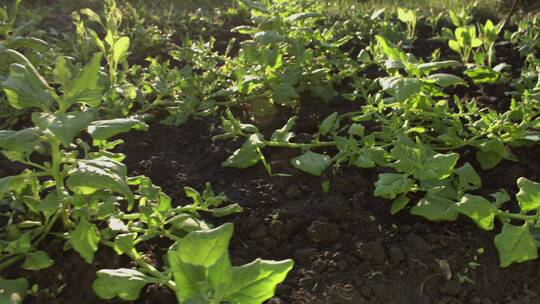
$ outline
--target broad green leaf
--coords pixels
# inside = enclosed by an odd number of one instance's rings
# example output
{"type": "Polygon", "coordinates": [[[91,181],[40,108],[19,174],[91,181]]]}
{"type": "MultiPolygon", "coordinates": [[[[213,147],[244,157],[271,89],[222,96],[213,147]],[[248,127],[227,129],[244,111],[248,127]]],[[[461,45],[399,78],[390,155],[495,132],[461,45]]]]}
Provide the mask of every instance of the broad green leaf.
{"type": "Polygon", "coordinates": [[[455,221],[459,215],[455,209],[456,202],[447,198],[431,195],[427,195],[419,201],[416,205],[412,207],[410,212],[411,214],[421,216],[429,220],[434,221],[455,221]]]}
{"type": "Polygon", "coordinates": [[[69,172],[69,176],[66,183],[69,188],[76,193],[84,195],[90,195],[99,190],[108,190],[122,194],[129,202],[133,202],[133,194],[126,180],[127,168],[121,163],[105,157],[101,157],[93,160],[82,160],[78,162],[78,167],[73,169],[69,172]]]}
{"type": "Polygon", "coordinates": [[[476,158],[478,162],[479,162],[482,169],[487,170],[491,169],[495,167],[499,164],[502,159],[502,157],[498,154],[494,152],[490,151],[477,151],[476,154],[476,158]]]}
{"type": "Polygon", "coordinates": [[[93,224],[89,223],[86,218],[82,217],[79,223],[74,230],[69,232],[69,242],[71,245],[80,255],[88,264],[92,263],[94,256],[95,252],[97,251],[100,239],[99,229],[93,224]]]}
{"type": "Polygon", "coordinates": [[[64,147],[68,147],[72,142],[75,136],[76,136],[82,131],[86,129],[91,122],[95,119],[93,113],[88,111],[84,112],[75,111],[77,112],[72,112],[59,114],[37,113],[36,112],[32,114],[32,120],[42,131],[50,130],[59,141],[61,142],[64,147]]]}
{"type": "Polygon", "coordinates": [[[458,180],[458,191],[465,191],[477,189],[481,187],[481,179],[473,167],[467,162],[462,166],[454,170],[454,172],[457,176],[458,180]]]}
{"type": "Polygon", "coordinates": [[[433,156],[427,158],[421,169],[420,169],[413,174],[419,180],[444,179],[450,176],[459,158],[459,154],[455,153],[451,153],[449,154],[437,154],[433,156]]]}
{"type": "Polygon", "coordinates": [[[365,132],[365,128],[362,124],[356,123],[352,123],[354,124],[351,124],[348,130],[348,134],[357,136],[362,137],[364,136],[365,132]]]}
{"type": "Polygon", "coordinates": [[[49,46],[49,44],[45,41],[41,39],[33,37],[16,37],[10,40],[9,40],[5,46],[5,47],[9,49],[13,49],[28,48],[36,51],[45,52],[49,46]]]}
{"type": "Polygon", "coordinates": [[[534,182],[526,178],[522,177],[517,180],[518,186],[520,190],[517,194],[516,197],[519,203],[520,207],[523,212],[528,212],[540,208],[540,183],[534,182]]]}
{"type": "Polygon", "coordinates": [[[138,118],[131,117],[129,118],[119,118],[115,119],[103,120],[96,121],[90,124],[88,128],[88,132],[94,140],[107,140],[110,138],[119,134],[128,132],[133,129],[138,130],[146,131],[148,129],[148,125],[138,118]]]}
{"type": "Polygon", "coordinates": [[[406,174],[387,173],[379,174],[378,179],[375,185],[374,195],[380,197],[391,199],[395,199],[398,194],[405,193],[409,191],[412,187],[414,185],[414,181],[412,179],[408,178],[406,174]]]}
{"type": "Polygon", "coordinates": [[[387,91],[391,95],[395,97],[398,101],[402,101],[407,99],[412,96],[419,93],[422,85],[421,81],[415,78],[405,78],[394,76],[395,77],[390,77],[380,78],[379,82],[383,90],[387,91]]]}
{"type": "Polygon", "coordinates": [[[260,153],[257,151],[265,145],[262,141],[262,135],[258,134],[252,134],[246,141],[243,146],[234,152],[228,159],[224,161],[222,165],[225,167],[233,167],[242,169],[250,167],[256,164],[260,161],[261,157],[260,153]]]}
{"type": "Polygon", "coordinates": [[[5,92],[9,102],[13,107],[18,109],[33,108],[38,108],[44,112],[50,112],[54,99],[49,88],[39,76],[29,67],[19,64],[12,64],[10,67],[10,73],[8,78],[2,82],[2,86],[5,92]]]}
{"type": "Polygon", "coordinates": [[[35,151],[40,145],[39,133],[37,128],[27,128],[19,131],[5,130],[0,130],[0,148],[7,151],[14,151],[23,153],[27,153],[35,151]]]}
{"type": "Polygon", "coordinates": [[[65,92],[63,97],[60,102],[63,108],[66,109],[71,105],[77,103],[89,104],[92,107],[98,107],[102,99],[102,92],[103,88],[99,86],[98,82],[99,78],[99,72],[100,62],[102,57],[102,53],[96,53],[88,64],[83,69],[78,78],[74,79],[69,87],[64,88],[65,92]]]}
{"type": "Polygon", "coordinates": [[[10,176],[2,178],[0,178],[0,198],[2,198],[4,194],[13,191],[19,191],[22,189],[26,186],[25,181],[25,176],[23,175],[19,175],[15,176],[10,176]]]}
{"type": "Polygon", "coordinates": [[[4,279],[0,277],[0,304],[21,304],[26,296],[29,286],[28,282],[25,278],[11,279],[13,280],[4,279]]]}
{"type": "Polygon", "coordinates": [[[331,132],[335,129],[339,128],[339,121],[338,114],[339,113],[335,112],[325,118],[321,123],[319,127],[319,134],[322,135],[326,135],[331,132]]]}
{"type": "Polygon", "coordinates": [[[532,237],[528,225],[516,226],[509,224],[504,224],[501,233],[496,236],[494,241],[499,253],[501,267],[507,267],[511,264],[516,262],[518,263],[535,259],[538,257],[536,241],[532,237]]]}
{"type": "Polygon", "coordinates": [[[280,83],[280,84],[272,86],[271,88],[272,92],[272,98],[275,103],[283,105],[290,104],[295,100],[299,99],[301,97],[300,96],[296,90],[292,85],[285,83],[280,83]]]}
{"type": "Polygon", "coordinates": [[[122,38],[118,39],[114,45],[113,50],[113,57],[114,61],[116,64],[120,63],[125,59],[130,46],[130,39],[127,37],[120,37],[122,38]]]}
{"type": "Polygon", "coordinates": [[[455,86],[462,85],[467,87],[468,85],[466,81],[459,77],[451,74],[439,73],[435,74],[433,74],[427,77],[426,79],[434,81],[436,84],[444,88],[451,86],[455,86]]]}
{"type": "Polygon", "coordinates": [[[100,270],[96,273],[97,277],[92,286],[97,296],[103,299],[109,300],[118,297],[127,301],[133,301],[139,298],[142,288],[148,284],[156,282],[155,280],[134,269],[119,268],[121,269],[104,269],[100,270]]]}
{"type": "Polygon", "coordinates": [[[299,156],[294,158],[290,161],[293,166],[298,169],[304,172],[317,176],[321,176],[324,171],[331,165],[332,161],[330,157],[326,155],[316,153],[308,151],[303,154],[299,156]]]}
{"type": "Polygon", "coordinates": [[[292,117],[291,117],[283,127],[274,131],[271,137],[271,141],[276,142],[285,143],[289,143],[292,138],[294,137],[294,133],[292,132],[291,131],[294,126],[296,122],[297,117],[296,116],[292,117]]]}
{"type": "Polygon", "coordinates": [[[176,253],[181,262],[197,266],[201,266],[207,268],[215,264],[223,255],[227,254],[228,247],[234,228],[232,224],[228,223],[214,229],[206,231],[199,231],[191,232],[185,237],[179,240],[176,253]],[[195,252],[198,254],[193,254],[195,252]]]}
{"type": "Polygon", "coordinates": [[[496,213],[496,209],[494,205],[486,199],[480,196],[467,194],[462,197],[461,201],[455,205],[456,209],[460,214],[464,214],[470,218],[481,228],[485,230],[492,230],[494,226],[494,220],[496,213]]]}
{"type": "Polygon", "coordinates": [[[185,238],[181,239],[168,251],[167,256],[174,279],[179,288],[176,294],[180,303],[200,303],[208,302],[209,299],[202,301],[201,295],[208,295],[217,303],[221,302],[216,298],[223,295],[215,294],[217,290],[225,290],[232,277],[230,261],[228,255],[228,245],[233,232],[233,225],[229,223],[211,230],[190,232],[185,238]]]}
{"type": "Polygon", "coordinates": [[[282,282],[286,277],[288,273],[293,267],[293,260],[275,261],[266,261],[258,259],[251,263],[238,267],[233,267],[233,275],[232,284],[227,287],[227,295],[222,299],[226,302],[234,303],[259,304],[272,297],[275,291],[276,285],[282,282]]]}
{"type": "Polygon", "coordinates": [[[26,257],[26,259],[22,266],[24,269],[31,270],[38,270],[45,269],[53,265],[55,263],[54,262],[45,251],[35,251],[35,252],[29,253],[26,257]]]}

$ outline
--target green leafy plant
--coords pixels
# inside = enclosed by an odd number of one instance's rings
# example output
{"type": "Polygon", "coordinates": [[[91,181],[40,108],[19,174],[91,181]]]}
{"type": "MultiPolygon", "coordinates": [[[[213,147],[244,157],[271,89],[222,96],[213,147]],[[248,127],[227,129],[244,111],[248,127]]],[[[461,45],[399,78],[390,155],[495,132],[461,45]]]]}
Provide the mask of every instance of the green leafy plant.
{"type": "MultiPolygon", "coordinates": [[[[172,289],[176,294],[179,303],[189,303],[193,302],[206,303],[261,303],[273,296],[276,285],[282,281],[293,266],[292,260],[277,262],[257,259],[251,263],[237,267],[231,265],[228,253],[228,247],[233,231],[233,224],[224,224],[218,228],[191,232],[181,238],[175,238],[176,242],[167,252],[168,267],[163,273],[153,269],[105,269],[98,271],[96,280],[93,285],[97,295],[105,299],[111,299],[117,296],[125,300],[133,300],[137,299],[142,288],[148,284],[162,284],[172,289]]],[[[125,250],[131,250],[131,255],[138,255],[133,247],[126,247],[125,250]]],[[[117,236],[116,244],[122,244],[117,236]]]]}
{"type": "Polygon", "coordinates": [[[104,110],[112,112],[112,116],[127,116],[133,104],[133,100],[136,96],[136,91],[134,86],[126,81],[123,77],[124,73],[118,68],[121,64],[126,71],[128,67],[127,62],[127,58],[130,47],[130,38],[126,36],[121,35],[120,30],[122,19],[122,13],[114,0],[106,0],[104,9],[105,15],[102,17],[92,10],[87,8],[81,10],[81,14],[87,17],[89,22],[100,24],[102,30],[105,34],[104,38],[100,38],[96,31],[91,28],[76,15],[78,33],[82,40],[85,38],[89,39],[97,49],[103,54],[108,66],[109,86],[108,94],[107,98],[111,105],[104,110]]]}
{"type": "Polygon", "coordinates": [[[417,17],[413,10],[407,10],[400,8],[399,7],[397,11],[398,17],[398,19],[403,22],[407,25],[407,36],[408,40],[412,42],[415,36],[416,25],[417,21],[417,17]]]}
{"type": "Polygon", "coordinates": [[[471,25],[469,26],[461,26],[456,28],[454,34],[454,38],[448,41],[450,49],[460,54],[462,62],[467,63],[469,62],[473,50],[483,45],[482,39],[478,36],[476,31],[476,27],[471,25]]]}

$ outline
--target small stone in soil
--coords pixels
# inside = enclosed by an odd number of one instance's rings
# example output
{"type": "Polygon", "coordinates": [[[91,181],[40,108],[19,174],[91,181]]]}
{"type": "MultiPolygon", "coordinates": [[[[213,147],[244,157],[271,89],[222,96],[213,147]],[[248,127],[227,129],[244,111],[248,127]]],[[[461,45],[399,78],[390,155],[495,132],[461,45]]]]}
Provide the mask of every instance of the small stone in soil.
{"type": "Polygon", "coordinates": [[[443,284],[439,290],[442,294],[450,296],[455,296],[459,294],[461,290],[461,284],[458,282],[451,280],[453,281],[447,281],[443,284]]]}
{"type": "Polygon", "coordinates": [[[405,260],[405,256],[403,252],[400,248],[396,246],[392,246],[388,251],[389,258],[394,262],[398,263],[404,260],[405,260]]]}
{"type": "Polygon", "coordinates": [[[275,220],[271,222],[269,230],[271,235],[274,237],[279,239],[281,237],[284,232],[285,228],[285,226],[283,222],[278,220],[275,220]]]}
{"type": "Polygon", "coordinates": [[[285,195],[288,198],[294,199],[300,197],[302,194],[298,186],[294,185],[292,185],[286,190],[285,195]]]}
{"type": "Polygon", "coordinates": [[[332,244],[337,243],[341,235],[340,231],[335,223],[327,223],[319,221],[314,221],[308,229],[308,234],[311,240],[317,243],[328,244],[332,244]]]}
{"type": "Polygon", "coordinates": [[[303,249],[298,249],[295,253],[295,259],[299,262],[303,262],[307,261],[317,253],[317,250],[314,248],[301,248],[303,249]]]}

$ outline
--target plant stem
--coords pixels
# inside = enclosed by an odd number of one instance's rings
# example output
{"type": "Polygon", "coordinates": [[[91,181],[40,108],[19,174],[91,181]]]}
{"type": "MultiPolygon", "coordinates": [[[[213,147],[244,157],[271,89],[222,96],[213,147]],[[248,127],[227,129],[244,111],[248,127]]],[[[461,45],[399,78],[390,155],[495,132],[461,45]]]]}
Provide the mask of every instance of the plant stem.
{"type": "MultiPolygon", "coordinates": [[[[143,260],[142,256],[136,250],[130,251],[124,253],[129,256],[140,268],[148,274],[156,278],[164,285],[176,292],[177,291],[177,287],[175,282],[171,280],[153,266],[143,260]]],[[[113,242],[107,241],[100,241],[105,245],[111,248],[115,247],[113,242]]]]}
{"type": "Polygon", "coordinates": [[[60,148],[60,144],[58,140],[53,140],[51,143],[52,162],[51,167],[51,174],[54,180],[55,180],[57,197],[61,202],[61,208],[60,212],[65,230],[69,230],[72,225],[69,219],[67,211],[68,206],[64,196],[64,178],[61,172],[61,160],[62,156],[60,148]]]}
{"type": "Polygon", "coordinates": [[[528,215],[511,213],[507,211],[497,210],[497,216],[502,218],[505,219],[513,219],[527,221],[538,220],[540,216],[538,215],[528,215]]]}

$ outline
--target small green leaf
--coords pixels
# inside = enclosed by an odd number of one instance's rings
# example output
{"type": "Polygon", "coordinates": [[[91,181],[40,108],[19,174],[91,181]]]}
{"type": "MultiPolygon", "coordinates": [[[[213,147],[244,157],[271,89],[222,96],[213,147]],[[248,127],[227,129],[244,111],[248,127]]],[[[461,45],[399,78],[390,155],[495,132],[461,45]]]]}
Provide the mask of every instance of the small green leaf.
{"type": "Polygon", "coordinates": [[[538,257],[536,241],[532,237],[528,225],[516,226],[509,224],[504,224],[501,233],[496,236],[494,241],[499,253],[501,267],[507,267],[511,264],[517,262],[517,263],[535,259],[538,257]]]}
{"type": "Polygon", "coordinates": [[[93,260],[95,252],[97,251],[100,239],[99,229],[93,224],[89,223],[87,219],[83,217],[80,221],[76,228],[69,233],[69,242],[73,248],[77,251],[86,262],[90,264],[93,260]]]}
{"type": "Polygon", "coordinates": [[[261,156],[258,150],[259,149],[265,146],[262,140],[262,135],[258,134],[252,134],[246,141],[241,148],[237,149],[228,159],[224,161],[222,165],[225,167],[233,167],[242,169],[250,167],[256,164],[261,160],[261,156]]]}
{"type": "Polygon", "coordinates": [[[262,45],[266,45],[275,44],[280,42],[283,41],[284,37],[278,32],[274,30],[266,30],[268,31],[263,31],[256,33],[253,37],[256,42],[262,45]]]}
{"type": "Polygon", "coordinates": [[[303,154],[295,158],[291,159],[291,164],[296,168],[304,172],[317,176],[321,176],[324,171],[331,165],[332,161],[329,156],[316,153],[308,151],[303,154]]]}
{"type": "Polygon", "coordinates": [[[25,269],[30,270],[34,270],[34,271],[48,268],[54,264],[54,262],[45,251],[35,251],[35,252],[29,253],[26,257],[26,259],[22,266],[25,269]]]}
{"type": "Polygon", "coordinates": [[[451,175],[459,157],[459,154],[455,153],[448,154],[437,154],[433,156],[427,158],[421,169],[420,169],[414,173],[415,178],[421,181],[435,179],[439,180],[447,178],[451,175]]]}
{"type": "Polygon", "coordinates": [[[125,59],[130,46],[130,41],[129,37],[120,37],[122,38],[118,39],[114,45],[113,50],[113,57],[114,61],[116,64],[120,63],[125,59]]]}
{"type": "Polygon", "coordinates": [[[406,174],[387,173],[379,174],[378,179],[375,185],[374,195],[380,197],[391,199],[395,199],[398,194],[405,193],[409,191],[412,187],[414,185],[414,181],[412,179],[408,178],[406,174]]]}
{"type": "Polygon", "coordinates": [[[338,114],[339,113],[335,112],[325,118],[321,123],[319,127],[319,134],[322,135],[326,135],[330,132],[338,128],[339,128],[339,123],[338,114]]]}
{"type": "Polygon", "coordinates": [[[294,137],[294,133],[292,132],[291,131],[294,126],[296,122],[296,116],[292,117],[291,117],[283,127],[274,131],[271,137],[271,141],[276,142],[285,143],[289,143],[292,138],[294,137]]]}
{"type": "Polygon", "coordinates": [[[134,248],[134,243],[137,236],[137,234],[135,233],[127,233],[125,234],[121,234],[117,235],[114,241],[114,247],[113,247],[116,253],[120,255],[127,252],[131,252],[134,248]]]}
{"type": "Polygon", "coordinates": [[[300,98],[300,96],[296,90],[292,85],[285,83],[280,83],[280,84],[272,86],[271,88],[272,92],[272,98],[275,103],[283,105],[291,104],[294,100],[296,100],[300,98]]]}
{"type": "Polygon", "coordinates": [[[458,212],[467,216],[473,220],[481,229],[488,230],[492,230],[494,225],[494,219],[496,214],[496,210],[495,206],[486,199],[480,196],[466,194],[466,195],[462,197],[461,201],[455,205],[456,209],[458,212]]]}
{"type": "Polygon", "coordinates": [[[148,284],[156,282],[153,279],[136,270],[132,269],[121,268],[119,269],[102,269],[97,272],[97,277],[92,286],[97,296],[103,299],[109,300],[118,297],[124,300],[131,301],[138,299],[142,288],[148,284]]]}
{"type": "Polygon", "coordinates": [[[522,177],[517,180],[518,187],[521,190],[517,193],[516,197],[519,203],[520,207],[523,212],[528,212],[540,208],[540,183],[533,182],[526,178],[522,177]]]}
{"type": "Polygon", "coordinates": [[[0,278],[0,304],[21,304],[26,296],[29,286],[28,281],[24,278],[20,278],[11,280],[0,278]]]}
{"type": "Polygon", "coordinates": [[[464,71],[463,73],[467,76],[472,79],[475,84],[491,84],[496,83],[499,78],[500,74],[488,67],[476,67],[476,68],[469,70],[464,71]]]}
{"type": "Polygon", "coordinates": [[[222,217],[237,213],[243,212],[243,208],[239,205],[237,204],[232,204],[227,206],[219,208],[210,209],[209,211],[213,216],[218,217],[222,217]]]}
{"type": "Polygon", "coordinates": [[[403,209],[410,201],[410,199],[404,195],[401,196],[394,200],[391,206],[391,214],[393,215],[397,213],[403,209]]]}
{"type": "Polygon", "coordinates": [[[427,74],[433,71],[445,68],[453,67],[458,66],[461,64],[459,61],[453,60],[448,60],[446,61],[430,62],[416,65],[416,68],[421,71],[427,74]]]}

